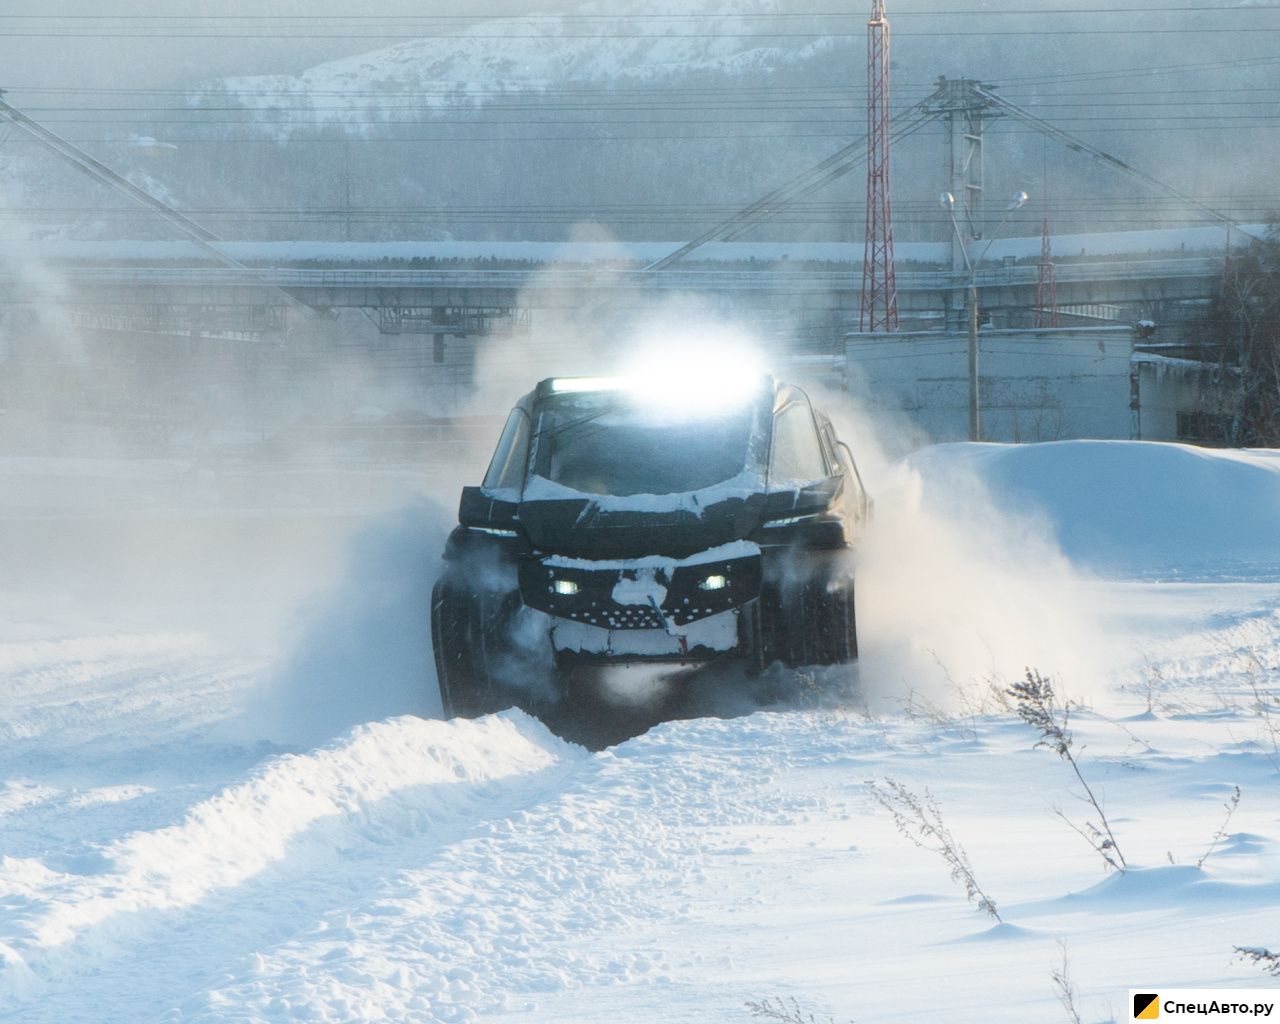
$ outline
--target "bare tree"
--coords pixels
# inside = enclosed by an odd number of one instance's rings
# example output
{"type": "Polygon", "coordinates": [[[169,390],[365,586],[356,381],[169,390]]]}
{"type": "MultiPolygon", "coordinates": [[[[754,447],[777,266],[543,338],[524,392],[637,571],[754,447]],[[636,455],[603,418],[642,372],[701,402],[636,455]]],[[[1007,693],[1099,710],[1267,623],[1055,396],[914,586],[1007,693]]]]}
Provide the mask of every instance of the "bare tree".
{"type": "Polygon", "coordinates": [[[1222,442],[1243,446],[1273,447],[1280,444],[1280,222],[1273,222],[1264,241],[1256,241],[1243,254],[1233,255],[1220,292],[1212,302],[1203,329],[1216,348],[1224,380],[1231,369],[1238,373],[1238,391],[1227,410],[1229,424],[1222,442]]]}

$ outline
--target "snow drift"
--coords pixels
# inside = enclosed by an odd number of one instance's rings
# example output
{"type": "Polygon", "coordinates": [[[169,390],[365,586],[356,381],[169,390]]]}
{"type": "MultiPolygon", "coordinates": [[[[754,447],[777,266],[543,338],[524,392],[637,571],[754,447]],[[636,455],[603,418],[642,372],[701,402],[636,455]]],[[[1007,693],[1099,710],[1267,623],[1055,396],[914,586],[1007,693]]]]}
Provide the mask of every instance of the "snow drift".
{"type": "Polygon", "coordinates": [[[1264,579],[1280,576],[1280,452],[1214,450],[1154,442],[1071,441],[1032,445],[952,444],[925,448],[886,468],[879,481],[877,522],[859,579],[859,624],[863,654],[860,677],[868,698],[910,699],[915,695],[950,708],[976,698],[987,682],[1017,679],[1028,666],[1050,675],[1075,699],[1104,700],[1116,670],[1133,652],[1114,618],[1105,618],[1092,584],[1097,578],[1264,579]]]}
{"type": "Polygon", "coordinates": [[[982,482],[1000,508],[1020,516],[1034,516],[1050,526],[1054,540],[1074,566],[1113,577],[1274,575],[1280,567],[1280,451],[1219,450],[1156,442],[1074,441],[1029,445],[946,445],[924,450],[908,459],[909,465],[931,480],[969,473],[982,482]]]}

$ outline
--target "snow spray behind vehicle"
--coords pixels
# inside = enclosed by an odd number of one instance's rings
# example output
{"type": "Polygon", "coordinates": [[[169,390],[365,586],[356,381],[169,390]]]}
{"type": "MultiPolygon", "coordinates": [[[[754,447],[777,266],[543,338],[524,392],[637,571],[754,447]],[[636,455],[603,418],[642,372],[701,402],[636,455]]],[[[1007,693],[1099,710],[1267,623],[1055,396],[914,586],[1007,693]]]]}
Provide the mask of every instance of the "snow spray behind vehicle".
{"type": "Polygon", "coordinates": [[[425,625],[429,618],[431,589],[438,564],[437,553],[447,531],[446,515],[438,505],[423,500],[376,519],[353,538],[342,578],[333,590],[300,610],[291,654],[252,699],[244,720],[259,736],[295,746],[321,743],[354,724],[401,714],[439,715],[439,702],[421,684],[422,671],[429,671],[432,661],[425,625]]]}
{"type": "Polygon", "coordinates": [[[991,688],[1018,679],[1029,665],[1052,674],[1074,700],[1092,699],[1103,692],[1108,669],[1119,655],[1092,599],[1088,574],[1064,556],[1051,523],[1028,506],[989,486],[981,469],[983,453],[995,453],[1006,446],[933,446],[903,414],[867,408],[867,396],[854,387],[853,395],[823,395],[842,436],[856,439],[860,464],[876,497],[876,515],[861,550],[859,564],[861,642],[857,702],[894,707],[914,701],[948,712],[974,710],[991,688]]]}

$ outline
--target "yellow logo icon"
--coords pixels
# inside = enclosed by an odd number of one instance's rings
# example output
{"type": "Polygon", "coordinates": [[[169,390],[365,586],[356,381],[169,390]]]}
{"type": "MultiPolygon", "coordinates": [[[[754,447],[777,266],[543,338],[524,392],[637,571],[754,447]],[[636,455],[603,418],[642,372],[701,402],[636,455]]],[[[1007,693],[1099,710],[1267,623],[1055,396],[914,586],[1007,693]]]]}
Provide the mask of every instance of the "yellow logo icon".
{"type": "Polygon", "coordinates": [[[1159,1019],[1160,1002],[1157,994],[1134,994],[1133,999],[1134,1020],[1155,1020],[1159,1019]]]}

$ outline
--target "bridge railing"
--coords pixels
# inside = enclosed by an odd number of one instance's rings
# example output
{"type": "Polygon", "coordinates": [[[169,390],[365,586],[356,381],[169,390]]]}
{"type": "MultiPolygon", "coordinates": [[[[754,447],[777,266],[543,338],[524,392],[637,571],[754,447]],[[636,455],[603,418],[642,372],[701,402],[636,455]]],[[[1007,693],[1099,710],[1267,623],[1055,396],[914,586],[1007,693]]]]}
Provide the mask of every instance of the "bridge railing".
{"type": "MultiPolygon", "coordinates": [[[[651,273],[640,269],[531,267],[527,269],[412,268],[344,269],[183,267],[121,266],[64,266],[55,271],[68,282],[95,285],[272,287],[290,289],[379,288],[445,288],[643,290],[648,288],[719,291],[857,291],[861,284],[854,265],[842,270],[820,270],[763,265],[758,269],[729,269],[675,268],[651,273]]],[[[1149,260],[1130,259],[1056,264],[1057,283],[1093,281],[1215,277],[1221,270],[1221,260],[1215,256],[1149,260]]],[[[895,275],[900,291],[947,290],[967,286],[967,275],[943,270],[903,271],[895,275]]],[[[1036,284],[1037,268],[1033,263],[980,269],[976,277],[979,287],[1024,286],[1036,284]]]]}

